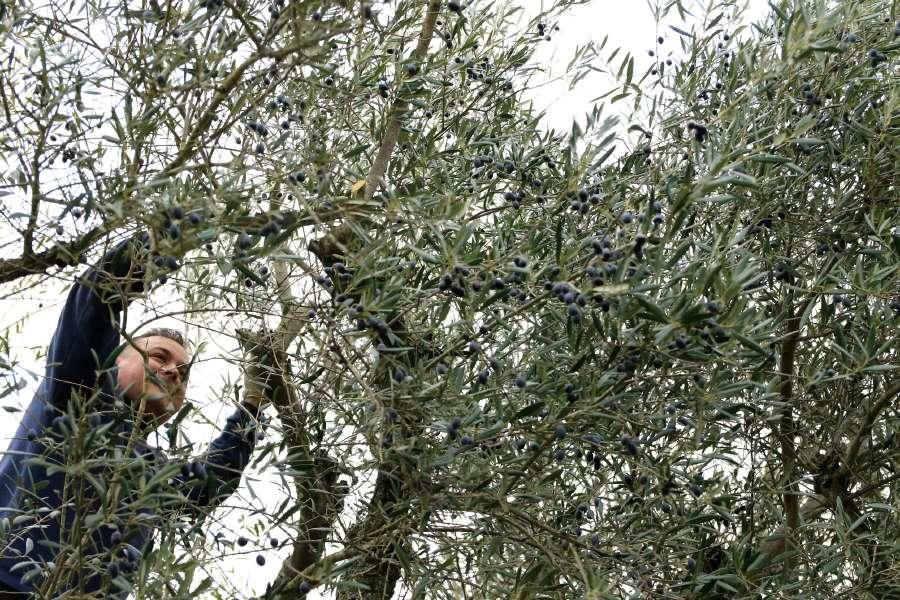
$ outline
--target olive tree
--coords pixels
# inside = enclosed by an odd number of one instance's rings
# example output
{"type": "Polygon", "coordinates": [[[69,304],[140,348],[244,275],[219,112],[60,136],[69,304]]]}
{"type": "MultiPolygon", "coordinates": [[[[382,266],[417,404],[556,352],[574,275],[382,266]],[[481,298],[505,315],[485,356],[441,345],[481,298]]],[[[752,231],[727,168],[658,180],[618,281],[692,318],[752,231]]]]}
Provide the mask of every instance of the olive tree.
{"type": "MultiPolygon", "coordinates": [[[[300,1],[267,5],[228,0],[123,7],[93,1],[83,4],[3,7],[2,137],[5,250],[0,276],[13,293],[59,269],[74,269],[116,231],[147,229],[155,253],[146,267],[148,281],[182,297],[184,322],[228,333],[246,368],[233,393],[268,397],[277,417],[257,456],[285,473],[287,501],[268,520],[290,528],[292,552],[265,593],[270,598],[301,598],[314,588],[339,598],[549,598],[831,596],[886,598],[898,593],[896,394],[899,254],[897,8],[887,1],[777,3],[766,20],[746,28],[733,1],[716,1],[702,11],[677,1],[655,8],[658,20],[681,18],[653,44],[651,67],[600,40],[580,48],[570,66],[572,82],[598,70],[614,81],[567,133],[548,131],[525,95],[541,65],[531,60],[536,46],[552,43],[558,16],[576,1],[525,14],[513,5],[409,0],[383,4],[300,1]]],[[[227,583],[201,578],[202,566],[242,548],[246,540],[218,530],[208,515],[163,528],[134,584],[135,597],[232,596],[227,583]]]]}

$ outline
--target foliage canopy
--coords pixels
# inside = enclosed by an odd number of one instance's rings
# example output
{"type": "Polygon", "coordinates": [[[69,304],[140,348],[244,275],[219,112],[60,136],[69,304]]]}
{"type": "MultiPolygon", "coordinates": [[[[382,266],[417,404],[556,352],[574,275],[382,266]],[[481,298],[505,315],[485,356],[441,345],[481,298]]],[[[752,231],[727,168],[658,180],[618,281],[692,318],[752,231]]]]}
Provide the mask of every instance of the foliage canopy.
{"type": "MultiPolygon", "coordinates": [[[[522,20],[517,9],[493,3],[408,0],[373,6],[348,2],[211,0],[126,7],[92,0],[79,5],[1,6],[0,146],[5,296],[39,283],[55,268],[72,269],[111,235],[148,229],[158,255],[147,275],[184,299],[184,322],[236,336],[247,363],[243,394],[269,394],[279,418],[258,457],[283,469],[290,498],[270,519],[292,529],[293,552],[267,594],[300,598],[312,587],[336,590],[337,597],[494,598],[748,598],[760,596],[887,598],[900,594],[898,572],[897,324],[900,305],[898,14],[887,0],[779,2],[764,21],[745,29],[732,1],[718,0],[694,16],[677,0],[656,11],[660,21],[680,12],[685,24],[667,30],[646,73],[637,72],[633,55],[598,42],[579,49],[570,71],[573,81],[598,68],[616,81],[569,133],[548,132],[524,95],[539,66],[529,60],[572,0],[522,20]]],[[[196,596],[201,565],[240,548],[230,540],[192,540],[172,529],[147,557],[137,598],[196,596]],[[188,561],[173,560],[175,539],[190,548],[188,561]]],[[[232,597],[227,581],[199,583],[213,597],[232,597]]]]}

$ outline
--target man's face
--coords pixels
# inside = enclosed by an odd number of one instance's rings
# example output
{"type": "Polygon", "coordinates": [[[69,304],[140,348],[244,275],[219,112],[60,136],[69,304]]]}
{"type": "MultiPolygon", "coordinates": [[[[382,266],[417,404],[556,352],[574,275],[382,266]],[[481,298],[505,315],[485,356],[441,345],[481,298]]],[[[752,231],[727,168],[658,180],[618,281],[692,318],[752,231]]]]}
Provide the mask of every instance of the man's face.
{"type": "Polygon", "coordinates": [[[137,410],[144,402],[144,410],[141,417],[147,417],[160,424],[166,421],[182,407],[184,401],[190,357],[185,349],[174,340],[160,336],[151,336],[134,340],[137,348],[131,346],[122,351],[116,359],[118,370],[118,385],[137,410]]]}

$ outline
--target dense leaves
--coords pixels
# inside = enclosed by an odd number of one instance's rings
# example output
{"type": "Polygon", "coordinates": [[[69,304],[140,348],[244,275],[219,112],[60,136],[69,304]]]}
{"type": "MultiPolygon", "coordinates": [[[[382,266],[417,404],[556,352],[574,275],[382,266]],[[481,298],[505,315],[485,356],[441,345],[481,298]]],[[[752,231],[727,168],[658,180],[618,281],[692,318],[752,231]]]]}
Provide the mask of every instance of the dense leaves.
{"type": "MultiPolygon", "coordinates": [[[[617,80],[569,134],[546,131],[523,93],[538,65],[528,61],[569,1],[527,23],[489,3],[407,1],[357,9],[307,2],[102,9],[98,28],[70,28],[56,12],[7,8],[0,33],[10,68],[3,78],[4,230],[6,282],[58,264],[46,254],[124,227],[152,230],[157,257],[147,271],[158,282],[183,265],[171,282],[186,301],[185,320],[220,330],[294,331],[285,344],[241,342],[248,355],[283,378],[273,393],[280,419],[276,440],[259,454],[293,478],[288,502],[270,520],[291,527],[294,547],[269,595],[300,598],[313,587],[336,589],[337,597],[610,597],[896,596],[898,368],[896,333],[900,314],[897,26],[890,2],[779,3],[765,21],[744,29],[727,1],[668,30],[646,73],[638,73],[633,55],[595,43],[581,50],[571,77],[602,68],[617,80]]],[[[223,548],[194,541],[189,562],[174,562],[164,534],[140,593],[151,598],[174,576],[186,598],[198,562],[218,560],[223,548]]],[[[684,9],[678,1],[658,14],[661,21],[684,9]]]]}

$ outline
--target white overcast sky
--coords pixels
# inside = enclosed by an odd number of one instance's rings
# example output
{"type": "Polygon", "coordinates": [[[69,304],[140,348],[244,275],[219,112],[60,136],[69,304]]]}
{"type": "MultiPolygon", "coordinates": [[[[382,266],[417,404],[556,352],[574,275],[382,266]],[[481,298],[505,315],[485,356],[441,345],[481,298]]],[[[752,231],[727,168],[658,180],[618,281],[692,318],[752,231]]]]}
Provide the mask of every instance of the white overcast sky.
{"type": "MultiPolygon", "coordinates": [[[[544,43],[535,60],[549,69],[546,75],[551,82],[541,86],[531,94],[538,107],[547,109],[547,126],[568,132],[574,117],[580,120],[591,109],[590,100],[609,88],[600,75],[593,75],[581,81],[574,91],[569,91],[566,81],[552,81],[555,77],[564,76],[569,59],[577,46],[592,40],[599,42],[606,34],[610,37],[604,55],[619,45],[636,56],[636,73],[641,73],[650,63],[649,50],[655,48],[658,35],[665,37],[661,57],[677,52],[676,35],[667,28],[669,24],[684,27],[674,14],[659,29],[645,0],[596,0],[589,5],[577,8],[559,23],[560,31],[554,32],[552,41],[544,43]]],[[[67,289],[68,281],[57,280],[50,285],[5,297],[10,292],[0,289],[0,330],[9,328],[10,353],[20,369],[42,374],[44,351],[51,338],[67,289]]],[[[211,391],[220,389],[226,377],[233,381],[239,377],[236,367],[216,357],[234,351],[231,347],[217,348],[216,343],[230,344],[230,338],[216,339],[194,330],[190,335],[209,344],[203,354],[204,361],[195,368],[188,395],[212,424],[191,423],[186,432],[197,443],[215,436],[216,428],[232,409],[229,405],[211,397],[211,391]]],[[[263,591],[266,583],[272,580],[288,550],[271,550],[261,538],[258,546],[248,547],[244,553],[227,557],[207,566],[218,584],[235,594],[234,598],[248,598],[263,591]],[[261,548],[267,559],[265,567],[257,567],[255,557],[261,548]]],[[[284,498],[274,470],[248,472],[240,490],[228,503],[229,507],[248,505],[272,513],[284,498]],[[250,480],[259,499],[252,498],[246,486],[250,480]]],[[[264,518],[257,516],[245,520],[246,511],[222,509],[215,514],[235,536],[241,533],[250,537],[247,526],[259,522],[268,533],[264,518]]],[[[0,401],[0,406],[23,408],[29,401],[36,385],[30,377],[29,384],[18,396],[8,396],[0,401]]],[[[18,414],[0,412],[0,445],[5,447],[6,439],[15,432],[18,414]]],[[[760,19],[767,10],[766,0],[749,0],[748,20],[760,19]]],[[[161,298],[151,298],[129,318],[155,315],[161,298]]],[[[541,0],[517,0],[528,11],[538,10],[541,0]]],[[[283,542],[288,532],[269,532],[283,542]]],[[[328,597],[313,592],[309,598],[328,597]]],[[[168,323],[180,328],[180,323],[168,323]]]]}

